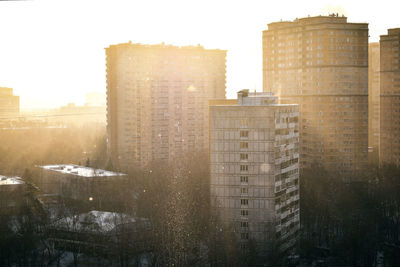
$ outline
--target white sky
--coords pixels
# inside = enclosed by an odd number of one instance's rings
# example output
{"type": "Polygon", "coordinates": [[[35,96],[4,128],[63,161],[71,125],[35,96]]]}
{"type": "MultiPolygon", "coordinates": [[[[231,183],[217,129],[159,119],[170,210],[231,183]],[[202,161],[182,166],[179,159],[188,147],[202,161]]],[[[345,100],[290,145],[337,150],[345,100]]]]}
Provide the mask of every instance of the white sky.
{"type": "Polygon", "coordinates": [[[268,23],[281,20],[291,20],[309,15],[326,15],[330,12],[344,13],[350,22],[369,22],[370,41],[378,41],[381,34],[385,34],[387,28],[400,27],[400,0],[361,1],[289,0],[193,0],[133,0],[129,1],[117,0],[102,1],[80,0],[34,0],[32,1],[0,1],[0,86],[13,87],[16,95],[20,95],[21,109],[57,107],[72,101],[82,105],[86,93],[94,91],[105,92],[105,48],[111,44],[126,42],[155,44],[163,42],[176,45],[202,45],[206,48],[228,49],[227,64],[227,96],[233,98],[237,90],[244,88],[262,90],[262,50],[261,46],[262,30],[266,29],[268,23]]]}

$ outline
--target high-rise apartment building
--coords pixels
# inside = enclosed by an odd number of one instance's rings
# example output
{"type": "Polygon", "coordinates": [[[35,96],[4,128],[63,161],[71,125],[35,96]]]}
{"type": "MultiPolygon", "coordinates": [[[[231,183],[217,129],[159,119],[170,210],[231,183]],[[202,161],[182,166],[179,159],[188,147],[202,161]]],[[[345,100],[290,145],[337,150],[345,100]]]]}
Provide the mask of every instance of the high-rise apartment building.
{"type": "Polygon", "coordinates": [[[374,164],[378,163],[379,153],[379,145],[380,123],[380,50],[379,43],[369,43],[368,68],[368,107],[369,105],[368,112],[368,145],[371,152],[370,155],[370,163],[374,164]]]}
{"type": "Polygon", "coordinates": [[[379,159],[381,164],[391,164],[400,165],[400,60],[399,56],[400,42],[400,28],[389,29],[387,35],[380,36],[380,151],[379,159]]]}
{"type": "Polygon", "coordinates": [[[346,18],[333,14],[329,16],[308,17],[289,21],[277,22],[268,24],[268,30],[263,32],[263,88],[265,92],[272,91],[281,98],[284,103],[299,103],[300,115],[300,142],[301,166],[307,168],[315,164],[320,164],[329,169],[334,169],[346,173],[362,170],[367,162],[368,152],[368,23],[348,23],[346,18]]]}
{"type": "Polygon", "coordinates": [[[19,115],[19,96],[14,96],[13,93],[13,89],[11,88],[4,87],[0,87],[0,119],[3,118],[11,118],[19,115]]]}
{"type": "Polygon", "coordinates": [[[186,152],[208,151],[208,100],[215,98],[225,98],[226,65],[226,50],[209,50],[199,46],[178,47],[169,45],[147,45],[126,43],[111,46],[106,48],[107,66],[107,125],[109,148],[113,162],[125,170],[130,166],[134,165],[143,166],[153,160],[171,160],[181,156],[186,152]]]}
{"type": "Polygon", "coordinates": [[[282,251],[286,251],[294,245],[297,239],[299,228],[299,156],[298,106],[294,104],[278,104],[277,98],[270,93],[249,93],[247,89],[238,92],[238,104],[220,102],[210,106],[210,160],[211,182],[211,203],[219,214],[222,222],[233,226],[244,249],[250,240],[254,240],[260,257],[264,255],[275,245],[282,251]]]}

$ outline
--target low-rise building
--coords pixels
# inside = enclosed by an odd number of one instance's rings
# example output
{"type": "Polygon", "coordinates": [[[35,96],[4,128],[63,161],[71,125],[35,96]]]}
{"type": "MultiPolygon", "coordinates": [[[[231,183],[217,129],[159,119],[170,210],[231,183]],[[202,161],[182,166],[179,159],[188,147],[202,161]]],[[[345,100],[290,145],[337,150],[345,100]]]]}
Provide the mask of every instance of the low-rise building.
{"type": "Polygon", "coordinates": [[[26,194],[27,190],[27,186],[25,182],[21,178],[17,177],[8,177],[0,175],[0,215],[13,215],[19,213],[22,207],[24,207],[27,203],[26,194]]]}
{"type": "Polygon", "coordinates": [[[100,208],[106,204],[115,201],[119,193],[114,186],[118,182],[123,182],[126,178],[126,174],[119,173],[100,169],[69,164],[60,164],[56,165],[50,165],[36,166],[40,169],[40,173],[36,179],[37,186],[40,188],[42,194],[49,196],[54,196],[93,203],[91,204],[100,208]]]}

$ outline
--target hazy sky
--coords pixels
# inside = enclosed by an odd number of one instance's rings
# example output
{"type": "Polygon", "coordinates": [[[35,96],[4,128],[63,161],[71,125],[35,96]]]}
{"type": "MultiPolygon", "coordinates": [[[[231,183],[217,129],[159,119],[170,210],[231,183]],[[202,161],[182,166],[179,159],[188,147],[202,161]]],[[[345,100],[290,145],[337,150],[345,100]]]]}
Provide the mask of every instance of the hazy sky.
{"type": "Polygon", "coordinates": [[[22,108],[56,107],[72,101],[82,105],[86,93],[94,91],[105,92],[105,47],[130,40],[134,43],[154,44],[163,42],[176,45],[202,45],[206,48],[228,49],[227,64],[227,97],[235,97],[235,91],[244,88],[262,90],[262,50],[261,46],[262,30],[266,29],[268,23],[281,20],[291,20],[309,15],[326,15],[333,11],[348,16],[349,22],[369,22],[370,41],[379,41],[379,35],[385,34],[387,28],[400,27],[400,19],[398,13],[400,6],[399,0],[387,1],[352,1],[298,0],[294,1],[280,0],[275,1],[265,0],[200,0],[196,1],[186,0],[134,0],[128,1],[52,0],[34,1],[0,1],[0,86],[12,87],[20,99],[22,108]]]}

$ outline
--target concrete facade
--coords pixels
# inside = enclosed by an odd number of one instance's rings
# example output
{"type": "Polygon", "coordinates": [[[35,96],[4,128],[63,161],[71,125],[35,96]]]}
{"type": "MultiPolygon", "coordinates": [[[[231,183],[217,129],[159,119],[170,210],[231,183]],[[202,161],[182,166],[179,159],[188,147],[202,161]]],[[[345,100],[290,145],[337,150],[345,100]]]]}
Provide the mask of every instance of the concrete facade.
{"type": "Polygon", "coordinates": [[[368,23],[348,23],[346,17],[340,17],[333,14],[329,16],[306,17],[292,21],[277,22],[268,24],[268,30],[263,32],[263,90],[267,92],[271,91],[281,98],[282,103],[299,103],[300,115],[300,142],[301,164],[302,168],[309,168],[314,164],[320,164],[329,169],[337,170],[343,173],[350,173],[362,170],[367,163],[368,155],[368,23]]]}
{"type": "Polygon", "coordinates": [[[36,166],[40,172],[35,179],[35,182],[40,189],[42,195],[47,196],[51,196],[87,202],[91,202],[101,208],[104,202],[113,202],[118,194],[118,192],[113,187],[117,181],[122,181],[127,178],[125,174],[87,167],[70,164],[61,164],[57,165],[50,165],[36,166]]]}
{"type": "Polygon", "coordinates": [[[382,35],[380,38],[380,152],[379,160],[381,164],[394,164],[398,166],[400,165],[400,61],[399,56],[400,44],[400,28],[389,29],[387,35],[382,35]]]}
{"type": "Polygon", "coordinates": [[[369,109],[368,122],[368,144],[370,153],[369,154],[369,162],[372,164],[377,164],[379,161],[379,145],[380,123],[380,50],[379,43],[369,43],[368,68],[369,72],[368,77],[368,100],[369,109]]]}
{"type": "Polygon", "coordinates": [[[249,93],[247,89],[238,93],[238,104],[233,104],[228,102],[210,106],[210,159],[211,181],[211,204],[217,211],[222,221],[233,226],[243,249],[251,239],[256,243],[258,252],[262,256],[269,252],[273,245],[277,245],[280,250],[284,251],[292,247],[296,242],[299,229],[299,157],[298,106],[293,104],[282,105],[277,103],[277,98],[267,93],[249,93]]]}
{"type": "Polygon", "coordinates": [[[178,47],[169,45],[147,45],[126,43],[111,46],[106,48],[107,70],[107,126],[109,149],[113,163],[124,170],[132,166],[144,166],[153,160],[171,160],[182,157],[185,152],[205,152],[208,148],[208,100],[215,98],[221,99],[225,98],[225,74],[226,50],[209,50],[199,46],[178,47]]]}

